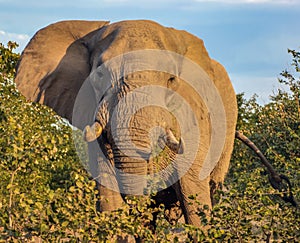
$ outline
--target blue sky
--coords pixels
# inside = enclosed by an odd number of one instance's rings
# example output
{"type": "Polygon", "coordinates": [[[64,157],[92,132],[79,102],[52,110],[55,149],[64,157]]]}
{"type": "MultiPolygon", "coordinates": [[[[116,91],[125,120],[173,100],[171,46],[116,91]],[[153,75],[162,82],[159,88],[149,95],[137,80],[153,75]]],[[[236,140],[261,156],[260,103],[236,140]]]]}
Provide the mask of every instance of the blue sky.
{"type": "Polygon", "coordinates": [[[277,78],[282,70],[288,68],[291,59],[286,49],[300,49],[300,33],[299,29],[300,1],[296,0],[168,0],[154,0],[150,1],[142,0],[74,0],[70,1],[54,0],[49,1],[23,0],[0,0],[0,42],[5,43],[9,40],[16,40],[20,45],[20,52],[37,30],[50,24],[61,20],[72,19],[97,20],[109,20],[113,22],[128,19],[150,19],[158,22],[163,25],[186,30],[203,39],[210,56],[223,64],[227,70],[237,93],[245,92],[247,98],[255,93],[259,95],[259,100],[263,103],[268,101],[268,97],[278,86],[277,78]]]}

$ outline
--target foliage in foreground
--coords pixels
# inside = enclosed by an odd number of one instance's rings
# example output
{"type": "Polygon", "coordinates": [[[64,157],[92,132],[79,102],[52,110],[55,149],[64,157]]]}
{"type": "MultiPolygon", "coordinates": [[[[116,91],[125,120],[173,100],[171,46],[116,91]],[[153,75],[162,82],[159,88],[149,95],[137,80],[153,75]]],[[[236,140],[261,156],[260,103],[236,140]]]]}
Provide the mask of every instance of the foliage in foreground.
{"type": "MultiPolygon", "coordinates": [[[[279,198],[278,192],[269,185],[267,176],[257,157],[237,140],[231,163],[231,167],[223,190],[217,193],[216,198],[219,202],[213,209],[209,218],[199,209],[199,220],[211,227],[205,232],[188,225],[179,224],[171,226],[163,217],[163,206],[152,210],[148,207],[152,202],[148,199],[139,200],[131,199],[130,206],[113,213],[99,213],[97,209],[98,196],[94,181],[90,179],[78,158],[72,140],[72,129],[48,107],[29,102],[18,92],[13,82],[15,68],[19,55],[14,53],[15,43],[9,43],[7,47],[0,45],[0,205],[0,241],[23,242],[34,237],[39,237],[47,242],[68,240],[84,242],[92,241],[101,242],[129,235],[144,237],[147,242],[189,241],[187,236],[192,236],[203,242],[215,242],[228,241],[237,242],[259,241],[296,242],[300,240],[300,218],[299,211],[279,198]],[[153,232],[150,223],[153,210],[157,213],[157,229],[153,232]]],[[[292,65],[295,71],[282,71],[280,83],[291,89],[285,92],[282,88],[273,96],[268,104],[260,106],[255,99],[245,100],[242,95],[237,95],[240,107],[238,128],[258,144],[278,171],[288,176],[293,184],[293,194],[300,199],[300,172],[299,168],[300,156],[299,151],[300,121],[299,94],[300,80],[294,77],[299,74],[300,52],[290,51],[293,57],[292,65]]]]}

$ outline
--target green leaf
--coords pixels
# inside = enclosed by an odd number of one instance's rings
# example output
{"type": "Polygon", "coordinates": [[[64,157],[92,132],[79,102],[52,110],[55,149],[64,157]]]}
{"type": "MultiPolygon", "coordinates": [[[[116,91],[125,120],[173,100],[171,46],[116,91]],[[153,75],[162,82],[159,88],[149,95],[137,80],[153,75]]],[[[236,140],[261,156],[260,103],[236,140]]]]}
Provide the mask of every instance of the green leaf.
{"type": "Polygon", "coordinates": [[[42,208],[43,210],[43,204],[40,202],[36,202],[35,205],[37,208],[41,210],[42,208]]]}
{"type": "Polygon", "coordinates": [[[61,225],[63,227],[67,227],[69,223],[68,221],[64,221],[61,225]]]}
{"type": "Polygon", "coordinates": [[[81,189],[82,187],[83,189],[83,185],[81,181],[76,181],[75,183],[77,187],[81,189]]]}

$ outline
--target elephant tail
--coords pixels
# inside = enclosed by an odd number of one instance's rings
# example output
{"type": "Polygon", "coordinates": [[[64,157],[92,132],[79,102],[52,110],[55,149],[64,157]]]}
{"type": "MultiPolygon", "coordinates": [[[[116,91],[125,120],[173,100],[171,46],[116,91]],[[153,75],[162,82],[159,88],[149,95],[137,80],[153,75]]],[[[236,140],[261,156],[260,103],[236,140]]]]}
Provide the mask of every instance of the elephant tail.
{"type": "Polygon", "coordinates": [[[257,154],[256,155],[260,158],[262,163],[267,169],[269,173],[269,179],[270,183],[274,189],[278,190],[283,193],[283,200],[292,204],[293,206],[298,207],[298,204],[295,199],[292,193],[292,186],[287,176],[280,174],[277,173],[272,165],[254,143],[240,131],[236,131],[235,134],[235,138],[236,138],[241,141],[257,154]]]}

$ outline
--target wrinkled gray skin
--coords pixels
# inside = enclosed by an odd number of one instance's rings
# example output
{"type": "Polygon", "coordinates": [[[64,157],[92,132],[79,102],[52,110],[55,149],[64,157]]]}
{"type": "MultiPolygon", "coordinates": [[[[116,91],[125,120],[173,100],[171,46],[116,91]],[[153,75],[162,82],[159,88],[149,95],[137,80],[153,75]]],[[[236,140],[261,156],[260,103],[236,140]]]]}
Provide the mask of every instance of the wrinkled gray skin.
{"type": "MultiPolygon", "coordinates": [[[[122,129],[122,125],[111,126],[112,112],[120,99],[136,88],[151,84],[161,86],[175,91],[184,98],[193,109],[199,129],[199,146],[194,160],[189,162],[191,166],[180,180],[167,190],[161,192],[157,198],[157,202],[170,203],[179,200],[186,222],[200,227],[199,220],[195,213],[196,207],[189,204],[189,195],[197,194],[197,198],[202,204],[212,205],[211,196],[217,185],[223,181],[228,168],[233,145],[237,113],[235,93],[225,70],[221,65],[209,57],[201,40],[187,32],[164,27],[151,21],[125,21],[111,24],[103,21],[66,21],[51,25],[37,32],[23,52],[17,71],[16,79],[17,87],[27,98],[51,107],[60,115],[68,119],[71,123],[84,131],[85,138],[89,143],[90,157],[91,163],[96,169],[92,170],[93,176],[100,178],[110,178],[112,184],[122,192],[126,191],[130,194],[140,193],[145,185],[145,181],[131,181],[125,176],[119,176],[111,165],[124,172],[141,175],[146,175],[163,169],[173,161],[176,156],[184,152],[185,148],[178,122],[170,112],[158,107],[146,107],[138,111],[132,118],[129,123],[130,136],[118,138],[123,141],[130,140],[135,146],[128,149],[138,149],[148,151],[146,156],[135,157],[123,155],[113,138],[113,129],[122,129]],[[117,80],[112,78],[110,82],[115,85],[108,88],[98,80],[92,80],[97,82],[97,89],[107,89],[102,97],[98,97],[94,92],[95,88],[90,80],[93,72],[102,64],[114,57],[127,52],[145,49],[169,50],[190,59],[202,68],[214,83],[222,99],[226,115],[226,134],[225,145],[219,161],[211,174],[204,179],[198,178],[209,147],[212,133],[215,128],[211,126],[208,110],[205,103],[186,82],[169,74],[152,71],[146,71],[130,74],[117,80]],[[150,157],[152,142],[149,136],[153,127],[160,127],[159,133],[161,142],[167,146],[162,146],[161,156],[150,157]],[[76,109],[76,115],[74,119],[73,110],[80,89],[85,81],[86,91],[89,97],[86,102],[81,100],[81,104],[76,109]],[[99,145],[108,160],[96,158],[99,145]]],[[[100,200],[101,210],[114,210],[122,205],[123,199],[121,193],[99,184],[100,196],[105,200],[100,200]]],[[[126,109],[119,111],[119,116],[125,116],[128,111],[126,109]]],[[[167,180],[175,175],[167,174],[164,179],[167,180]]]]}

